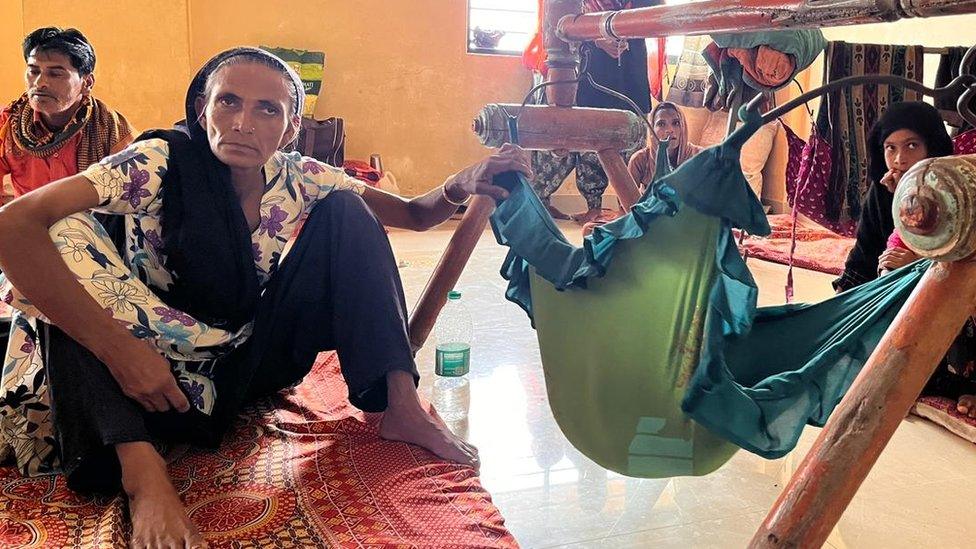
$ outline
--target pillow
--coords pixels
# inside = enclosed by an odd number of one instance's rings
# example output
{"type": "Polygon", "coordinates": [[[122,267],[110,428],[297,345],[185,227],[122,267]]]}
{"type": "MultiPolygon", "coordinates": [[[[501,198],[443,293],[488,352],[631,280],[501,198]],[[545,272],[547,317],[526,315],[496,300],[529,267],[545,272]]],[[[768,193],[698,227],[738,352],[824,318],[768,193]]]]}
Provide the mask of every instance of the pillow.
{"type": "MultiPolygon", "coordinates": [[[[757,197],[762,198],[763,182],[762,170],[765,166],[774,142],[776,134],[779,128],[778,123],[774,121],[762,127],[743,145],[740,158],[743,174],[757,197]]],[[[701,133],[701,142],[695,144],[706,148],[721,142],[726,137],[728,120],[728,113],[724,111],[711,112],[701,133]]]]}

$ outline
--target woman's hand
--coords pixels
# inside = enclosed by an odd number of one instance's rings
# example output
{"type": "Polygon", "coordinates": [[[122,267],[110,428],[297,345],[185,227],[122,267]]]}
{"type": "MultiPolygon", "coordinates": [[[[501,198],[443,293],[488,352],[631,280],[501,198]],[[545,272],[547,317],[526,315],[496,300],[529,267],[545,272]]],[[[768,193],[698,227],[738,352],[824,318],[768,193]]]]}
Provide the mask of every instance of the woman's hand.
{"type": "Polygon", "coordinates": [[[98,359],[104,362],[126,396],[135,400],[149,412],[163,412],[173,409],[183,413],[191,408],[186,397],[179,387],[171,370],[169,361],[162,357],[149,342],[131,336],[117,339],[110,350],[99,353],[98,359]]]}
{"type": "Polygon", "coordinates": [[[882,178],[880,182],[888,191],[894,193],[898,183],[904,173],[899,170],[892,168],[882,178]]]}
{"type": "Polygon", "coordinates": [[[524,175],[528,178],[532,178],[531,162],[528,153],[516,145],[506,143],[498,150],[488,157],[450,177],[444,186],[445,195],[451,202],[462,203],[472,195],[487,195],[497,200],[503,200],[508,197],[508,193],[504,188],[494,185],[493,180],[494,176],[509,171],[516,171],[524,175]]]}
{"type": "Polygon", "coordinates": [[[919,259],[919,256],[910,250],[901,248],[891,248],[882,253],[879,259],[879,270],[894,270],[902,267],[919,259]]]}

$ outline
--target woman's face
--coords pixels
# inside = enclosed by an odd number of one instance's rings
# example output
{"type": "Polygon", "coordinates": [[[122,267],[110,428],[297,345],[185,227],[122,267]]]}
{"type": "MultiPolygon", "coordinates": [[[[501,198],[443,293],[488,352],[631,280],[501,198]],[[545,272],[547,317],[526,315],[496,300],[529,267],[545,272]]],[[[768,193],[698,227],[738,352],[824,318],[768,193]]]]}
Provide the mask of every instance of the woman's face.
{"type": "Polygon", "coordinates": [[[681,117],[677,111],[669,109],[661,109],[654,115],[653,124],[654,133],[659,141],[671,140],[668,148],[675,148],[679,145],[677,139],[680,134],[681,128],[681,117]]]}
{"type": "Polygon", "coordinates": [[[232,168],[251,169],[262,167],[279,148],[293,139],[297,126],[293,110],[293,100],[289,90],[289,84],[279,71],[261,64],[248,62],[226,65],[211,76],[206,96],[197,100],[197,112],[202,114],[200,122],[207,132],[209,144],[217,158],[232,168]]]}
{"type": "Polygon", "coordinates": [[[883,144],[885,162],[888,169],[892,172],[893,177],[896,183],[904,173],[916,163],[928,157],[928,151],[924,141],[917,133],[907,129],[900,129],[890,134],[885,140],[883,144]]]}

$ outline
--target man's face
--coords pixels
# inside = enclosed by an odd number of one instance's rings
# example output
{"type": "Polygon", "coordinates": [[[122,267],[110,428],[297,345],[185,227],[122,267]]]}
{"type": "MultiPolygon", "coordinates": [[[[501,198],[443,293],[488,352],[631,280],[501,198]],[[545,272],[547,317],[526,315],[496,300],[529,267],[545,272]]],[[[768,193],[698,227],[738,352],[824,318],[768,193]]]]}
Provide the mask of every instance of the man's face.
{"type": "Polygon", "coordinates": [[[25,77],[28,98],[32,109],[43,115],[52,116],[68,112],[75,108],[85,95],[89,94],[94,81],[93,75],[81,76],[67,55],[56,51],[35,51],[28,56],[25,77]]]}

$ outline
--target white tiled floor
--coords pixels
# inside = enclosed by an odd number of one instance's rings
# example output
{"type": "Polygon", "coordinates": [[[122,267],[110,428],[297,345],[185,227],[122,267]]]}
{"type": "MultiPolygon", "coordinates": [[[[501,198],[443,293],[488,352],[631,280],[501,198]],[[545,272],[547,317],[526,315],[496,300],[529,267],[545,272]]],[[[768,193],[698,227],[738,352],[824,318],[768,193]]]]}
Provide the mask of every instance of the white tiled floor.
{"type": "MultiPolygon", "coordinates": [[[[577,452],[560,433],[547,403],[538,345],[525,313],[504,299],[505,281],[497,274],[505,252],[487,231],[458,284],[475,321],[476,335],[473,347],[472,406],[468,423],[454,426],[480,448],[483,462],[482,479],[518,540],[526,548],[744,547],[813,441],[817,430],[809,427],[796,451],[783,459],[768,461],[742,451],[718,471],[705,477],[646,480],[624,477],[601,468],[577,452]]],[[[976,498],[976,447],[924,421],[912,417],[903,423],[828,541],[832,548],[976,547],[976,498]]],[[[391,235],[410,305],[417,300],[450,235],[450,226],[423,234],[395,232],[391,235]]],[[[750,266],[759,283],[761,304],[782,303],[786,269],[778,265],[750,260],[750,266]]],[[[828,275],[803,271],[795,274],[797,301],[816,301],[831,294],[828,275]]],[[[429,345],[417,357],[426,382],[421,389],[428,391],[434,355],[429,345]]],[[[567,234],[578,234],[578,228],[565,224],[567,234]]]]}

